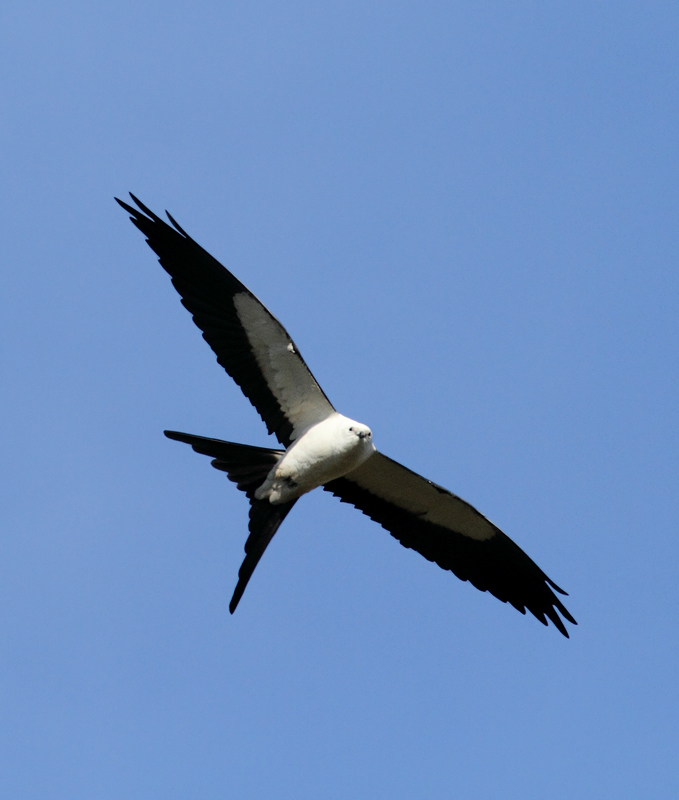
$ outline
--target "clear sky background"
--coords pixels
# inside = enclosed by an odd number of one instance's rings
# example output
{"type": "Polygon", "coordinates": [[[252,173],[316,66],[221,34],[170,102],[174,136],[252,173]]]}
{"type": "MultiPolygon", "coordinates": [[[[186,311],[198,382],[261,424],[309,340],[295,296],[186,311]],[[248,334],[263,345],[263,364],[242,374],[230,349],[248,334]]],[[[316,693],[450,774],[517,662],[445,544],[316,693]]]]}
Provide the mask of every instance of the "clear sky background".
{"type": "Polygon", "coordinates": [[[0,796],[11,800],[424,799],[673,798],[678,797],[677,379],[679,6],[674,2],[311,2],[307,0],[84,3],[4,0],[0,10],[1,398],[2,454],[0,564],[0,796]],[[501,527],[569,594],[568,607],[580,623],[569,640],[425,561],[357,512],[320,491],[298,503],[267,552],[233,617],[227,612],[247,532],[247,501],[207,459],[162,436],[164,427],[266,446],[265,427],[210,352],[143,238],[112,200],[130,190],[157,212],[166,209],[279,316],[337,409],[372,426],[379,449],[469,500],[501,527]]]}

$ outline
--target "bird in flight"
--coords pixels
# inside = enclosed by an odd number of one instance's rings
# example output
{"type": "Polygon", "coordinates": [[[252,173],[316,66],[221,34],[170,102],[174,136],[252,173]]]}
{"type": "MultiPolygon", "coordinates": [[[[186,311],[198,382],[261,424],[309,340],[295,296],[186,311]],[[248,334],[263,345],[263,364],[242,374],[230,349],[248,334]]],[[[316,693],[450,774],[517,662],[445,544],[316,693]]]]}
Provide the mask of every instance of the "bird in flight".
{"type": "Polygon", "coordinates": [[[562,619],[577,624],[555,593],[565,594],[511,539],[466,501],[375,450],[370,428],[337,412],[311,373],[288,332],[266,307],[230,272],[198,244],[167,214],[171,226],[130,195],[137,209],[116,198],[155,253],[220,364],[235,381],[285,449],[262,448],[167,430],[165,436],[191,445],[196,452],[212,457],[212,466],[224,472],[250,500],[249,533],[237,584],[229,608],[233,614],[263,553],[288,513],[300,497],[318,486],[350,504],[384,527],[402,544],[483,591],[487,591],[525,614],[527,608],[545,626],[549,619],[564,636],[569,637],[562,619]]]}

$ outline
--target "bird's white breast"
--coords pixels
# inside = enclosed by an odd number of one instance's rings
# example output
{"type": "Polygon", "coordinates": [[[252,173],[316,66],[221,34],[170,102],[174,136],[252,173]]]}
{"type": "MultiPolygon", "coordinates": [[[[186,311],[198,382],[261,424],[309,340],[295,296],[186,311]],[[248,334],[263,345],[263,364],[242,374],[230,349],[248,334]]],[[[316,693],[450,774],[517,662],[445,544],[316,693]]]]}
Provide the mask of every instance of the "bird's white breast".
{"type": "Polygon", "coordinates": [[[256,493],[256,499],[267,499],[274,504],[286,502],[330,481],[345,475],[364,463],[375,451],[371,436],[369,430],[363,425],[335,412],[328,418],[312,427],[293,443],[256,493]]]}

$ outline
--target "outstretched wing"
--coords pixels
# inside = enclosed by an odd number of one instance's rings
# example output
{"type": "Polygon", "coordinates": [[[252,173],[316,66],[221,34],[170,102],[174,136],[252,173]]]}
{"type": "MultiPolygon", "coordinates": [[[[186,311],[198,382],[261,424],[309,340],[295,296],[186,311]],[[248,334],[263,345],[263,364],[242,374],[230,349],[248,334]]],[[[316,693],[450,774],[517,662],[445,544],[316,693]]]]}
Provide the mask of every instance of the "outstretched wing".
{"type": "Polygon", "coordinates": [[[385,528],[406,547],[415,550],[444,569],[451,570],[460,580],[469,581],[481,591],[488,591],[503,602],[508,602],[524,614],[527,609],[546,626],[548,617],[562,634],[569,637],[558,611],[569,622],[577,624],[552,589],[566,595],[515,543],[472,506],[457,496],[379,453],[375,453],[361,466],[344,477],[328,483],[323,487],[345,502],[353,505],[385,528]]]}
{"type": "Polygon", "coordinates": [[[150,247],[157,253],[160,263],[169,274],[186,307],[221,364],[257,410],[271,432],[286,447],[302,433],[334,412],[333,407],[314,378],[285,329],[257,298],[224,267],[192,239],[168,214],[172,227],[157,216],[131,194],[140,211],[117,199],[118,203],[131,214],[131,220],[144,234],[150,247]]]}

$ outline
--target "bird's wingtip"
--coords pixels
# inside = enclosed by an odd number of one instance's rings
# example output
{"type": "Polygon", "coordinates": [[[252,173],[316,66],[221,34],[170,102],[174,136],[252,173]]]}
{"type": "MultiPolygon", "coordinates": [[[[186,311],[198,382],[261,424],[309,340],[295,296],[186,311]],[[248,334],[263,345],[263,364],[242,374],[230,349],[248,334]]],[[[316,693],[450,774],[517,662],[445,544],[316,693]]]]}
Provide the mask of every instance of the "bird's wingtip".
{"type": "Polygon", "coordinates": [[[190,238],[188,235],[172,216],[169,211],[168,212],[166,208],[165,212],[168,218],[175,229],[185,237],[190,238]]]}
{"type": "Polygon", "coordinates": [[[133,215],[138,214],[137,210],[132,207],[127,203],[123,201],[117,197],[114,197],[114,199],[124,210],[133,215]]]}

